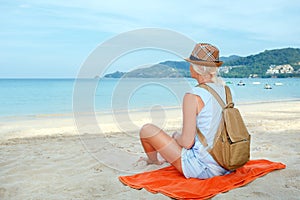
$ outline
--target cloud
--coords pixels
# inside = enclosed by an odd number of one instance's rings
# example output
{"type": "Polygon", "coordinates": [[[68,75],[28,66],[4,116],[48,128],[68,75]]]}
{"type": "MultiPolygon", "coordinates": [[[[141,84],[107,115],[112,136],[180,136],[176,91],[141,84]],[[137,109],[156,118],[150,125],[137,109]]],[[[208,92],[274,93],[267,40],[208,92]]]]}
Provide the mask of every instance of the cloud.
{"type": "Polygon", "coordinates": [[[30,5],[28,4],[22,4],[18,6],[21,8],[25,8],[23,9],[30,8],[30,5]]]}

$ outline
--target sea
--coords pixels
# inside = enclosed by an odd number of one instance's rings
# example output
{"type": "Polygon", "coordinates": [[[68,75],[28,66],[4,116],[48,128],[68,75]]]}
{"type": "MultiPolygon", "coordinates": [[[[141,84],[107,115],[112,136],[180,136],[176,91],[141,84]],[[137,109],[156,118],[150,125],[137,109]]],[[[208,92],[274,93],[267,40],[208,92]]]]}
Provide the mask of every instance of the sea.
{"type": "MultiPolygon", "coordinates": [[[[11,116],[32,116],[62,114],[69,114],[73,112],[74,108],[73,102],[78,96],[74,96],[74,92],[81,83],[92,82],[95,87],[85,89],[93,91],[91,96],[87,98],[92,99],[94,112],[108,112],[112,110],[124,110],[128,109],[133,110],[142,110],[160,106],[166,108],[181,107],[183,95],[197,85],[196,80],[189,78],[178,78],[162,79],[140,78],[112,79],[107,78],[103,79],[86,79],[82,80],[74,79],[0,79],[0,117],[11,116]]],[[[300,78],[288,78],[278,79],[280,78],[268,79],[255,78],[233,79],[224,79],[227,85],[231,88],[236,106],[240,104],[281,101],[293,100],[300,100],[300,78]],[[266,83],[273,89],[264,89],[266,83]],[[239,81],[245,84],[243,86],[238,86],[239,81]]]]}

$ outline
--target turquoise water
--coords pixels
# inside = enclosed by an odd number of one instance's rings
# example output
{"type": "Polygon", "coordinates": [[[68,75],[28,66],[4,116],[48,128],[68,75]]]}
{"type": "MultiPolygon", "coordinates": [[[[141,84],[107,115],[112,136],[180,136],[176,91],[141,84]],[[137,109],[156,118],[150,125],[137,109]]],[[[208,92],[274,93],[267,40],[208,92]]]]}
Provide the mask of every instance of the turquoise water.
{"type": "MultiPolygon", "coordinates": [[[[197,84],[193,79],[101,79],[95,91],[95,95],[90,98],[94,98],[96,111],[108,111],[113,108],[122,110],[127,109],[136,109],[147,108],[158,105],[169,107],[180,106],[182,98],[186,90],[197,84]]],[[[75,79],[0,79],[0,116],[7,116],[34,115],[44,114],[65,113],[71,113],[73,109],[72,105],[73,99],[73,94],[75,79]]],[[[287,79],[226,79],[224,81],[232,81],[229,85],[232,89],[235,99],[235,103],[259,102],[289,100],[300,100],[300,79],[292,78],[287,79]],[[263,89],[266,82],[272,86],[271,90],[263,89]],[[246,86],[237,86],[237,83],[242,80],[246,86]],[[283,84],[280,86],[273,85],[278,82],[283,84]],[[253,84],[253,82],[260,82],[260,84],[253,84]]]]}

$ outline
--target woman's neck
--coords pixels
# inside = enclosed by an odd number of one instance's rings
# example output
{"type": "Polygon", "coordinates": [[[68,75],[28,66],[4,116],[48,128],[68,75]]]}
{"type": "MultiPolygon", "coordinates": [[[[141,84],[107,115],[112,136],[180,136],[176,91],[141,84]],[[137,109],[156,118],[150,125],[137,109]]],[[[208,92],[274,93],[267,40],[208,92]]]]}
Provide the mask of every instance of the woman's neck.
{"type": "Polygon", "coordinates": [[[200,76],[196,79],[199,85],[200,84],[204,84],[209,83],[213,83],[212,78],[211,80],[211,76],[210,78],[206,78],[202,76],[200,76]]]}

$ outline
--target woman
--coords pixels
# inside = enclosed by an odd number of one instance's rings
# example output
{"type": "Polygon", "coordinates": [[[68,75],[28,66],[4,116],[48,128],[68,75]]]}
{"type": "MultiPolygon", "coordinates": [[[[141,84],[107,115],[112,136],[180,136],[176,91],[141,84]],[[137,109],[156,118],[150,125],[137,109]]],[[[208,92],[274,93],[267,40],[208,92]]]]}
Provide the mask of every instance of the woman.
{"type": "MultiPolygon", "coordinates": [[[[140,136],[142,145],[148,157],[146,160],[149,164],[162,164],[163,162],[158,160],[158,153],[168,162],[172,164],[175,168],[187,178],[197,178],[204,179],[228,173],[228,171],[218,165],[218,164],[207,151],[200,141],[197,134],[197,127],[205,137],[208,147],[212,146],[215,134],[220,122],[222,109],[213,96],[206,90],[196,86],[192,91],[185,94],[183,101],[183,124],[182,133],[173,133],[172,137],[156,126],[152,124],[147,124],[142,127],[140,131],[140,136]]],[[[198,84],[206,84],[212,87],[220,96],[225,101],[225,91],[223,83],[217,76],[217,69],[222,65],[222,61],[219,61],[219,51],[215,46],[204,43],[198,43],[195,47],[190,57],[186,59],[190,64],[191,77],[197,80],[198,84]]]]}

